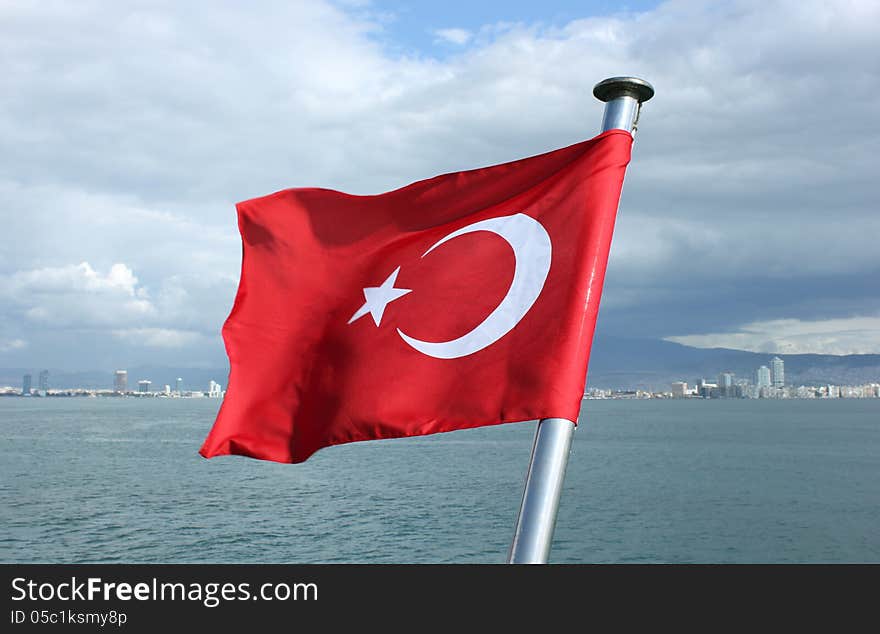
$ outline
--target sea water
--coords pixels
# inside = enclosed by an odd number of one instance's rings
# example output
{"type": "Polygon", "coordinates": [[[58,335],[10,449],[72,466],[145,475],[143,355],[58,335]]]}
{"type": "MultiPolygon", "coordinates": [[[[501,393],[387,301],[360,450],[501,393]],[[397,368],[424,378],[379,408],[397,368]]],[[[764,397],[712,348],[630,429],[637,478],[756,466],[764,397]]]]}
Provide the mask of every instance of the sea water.
{"type": "MultiPolygon", "coordinates": [[[[211,399],[122,398],[0,398],[0,562],[250,563],[501,563],[507,557],[536,423],[529,422],[408,439],[367,442],[327,448],[300,465],[285,465],[237,457],[201,458],[197,453],[221,402],[211,399]]],[[[551,556],[557,563],[696,562],[880,562],[880,400],[584,400],[567,472],[551,556]]]]}

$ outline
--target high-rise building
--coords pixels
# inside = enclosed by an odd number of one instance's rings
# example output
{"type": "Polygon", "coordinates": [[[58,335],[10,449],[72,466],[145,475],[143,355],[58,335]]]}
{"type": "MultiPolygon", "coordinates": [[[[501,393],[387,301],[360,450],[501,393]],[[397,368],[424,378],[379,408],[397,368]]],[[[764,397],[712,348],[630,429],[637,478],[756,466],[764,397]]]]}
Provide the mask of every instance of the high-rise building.
{"type": "Polygon", "coordinates": [[[138,393],[147,393],[150,391],[151,381],[149,380],[139,380],[138,383],[138,393]]]}
{"type": "Polygon", "coordinates": [[[175,390],[179,396],[182,392],[182,378],[178,377],[176,380],[175,385],[175,390]]]}
{"type": "Polygon", "coordinates": [[[734,380],[735,376],[733,372],[725,371],[720,374],[718,380],[718,386],[721,397],[729,398],[735,396],[734,380]]]}
{"type": "Polygon", "coordinates": [[[45,392],[48,390],[49,374],[48,370],[42,370],[38,376],[38,388],[41,392],[45,392]]]}
{"type": "Polygon", "coordinates": [[[687,393],[687,382],[673,382],[671,385],[671,390],[673,398],[684,398],[687,393]]]}
{"type": "Polygon", "coordinates": [[[123,394],[127,392],[127,370],[118,370],[115,372],[114,389],[115,393],[123,394]]]}
{"type": "Polygon", "coordinates": [[[215,381],[211,380],[209,383],[209,396],[213,398],[219,398],[222,392],[220,384],[216,383],[215,381]]]}
{"type": "Polygon", "coordinates": [[[769,387],[771,386],[771,372],[769,367],[761,365],[758,369],[756,375],[756,385],[758,388],[769,387]]]}
{"type": "Polygon", "coordinates": [[[772,386],[776,388],[780,388],[784,387],[784,363],[782,359],[778,357],[774,357],[771,361],[771,366],[772,386]]]}
{"type": "Polygon", "coordinates": [[[32,388],[32,376],[29,374],[24,374],[22,382],[22,395],[30,395],[32,388]]]}

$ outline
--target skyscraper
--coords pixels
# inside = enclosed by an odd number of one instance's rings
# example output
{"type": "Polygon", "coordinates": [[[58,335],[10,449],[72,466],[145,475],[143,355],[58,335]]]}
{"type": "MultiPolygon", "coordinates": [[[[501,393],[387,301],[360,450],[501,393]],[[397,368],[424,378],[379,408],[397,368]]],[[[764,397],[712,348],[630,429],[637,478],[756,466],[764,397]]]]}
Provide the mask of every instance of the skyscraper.
{"type": "Polygon", "coordinates": [[[771,373],[770,369],[766,366],[761,365],[757,371],[756,381],[756,385],[758,388],[767,387],[771,387],[771,373]]]}
{"type": "Polygon", "coordinates": [[[720,373],[718,380],[718,387],[722,396],[729,398],[734,396],[734,373],[728,371],[720,373]]]}
{"type": "Polygon", "coordinates": [[[127,370],[117,370],[115,373],[114,391],[119,394],[123,394],[127,392],[127,370]]]}
{"type": "Polygon", "coordinates": [[[151,382],[150,380],[139,380],[138,383],[138,393],[150,393],[151,382]]]}
{"type": "Polygon", "coordinates": [[[48,370],[42,370],[38,376],[38,389],[43,392],[47,392],[48,388],[49,374],[48,370]]]}
{"type": "Polygon", "coordinates": [[[22,395],[30,395],[32,387],[32,376],[29,374],[24,374],[22,382],[22,395]]]}
{"type": "Polygon", "coordinates": [[[179,377],[176,379],[175,386],[175,390],[179,396],[182,392],[182,379],[183,378],[179,377]]]}
{"type": "Polygon", "coordinates": [[[772,386],[775,388],[782,388],[784,385],[784,363],[782,359],[778,357],[774,357],[771,361],[772,381],[772,386]]]}

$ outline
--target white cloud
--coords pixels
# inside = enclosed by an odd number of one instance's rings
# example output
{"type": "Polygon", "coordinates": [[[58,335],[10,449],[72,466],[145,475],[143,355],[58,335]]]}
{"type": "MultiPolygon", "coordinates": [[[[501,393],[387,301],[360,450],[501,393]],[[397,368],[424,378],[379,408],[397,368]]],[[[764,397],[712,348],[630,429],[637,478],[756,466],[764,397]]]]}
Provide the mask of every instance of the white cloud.
{"type": "Polygon", "coordinates": [[[160,348],[179,348],[203,342],[204,336],[199,332],[161,328],[131,328],[111,331],[114,337],[132,345],[160,348]]]}
{"type": "Polygon", "coordinates": [[[471,39],[473,34],[469,30],[458,28],[447,28],[443,29],[438,29],[433,32],[437,39],[437,41],[448,43],[460,46],[467,44],[471,39]]]}
{"type": "Polygon", "coordinates": [[[166,277],[155,294],[140,283],[131,267],[123,263],[113,263],[105,274],[94,268],[86,261],[79,264],[22,271],[0,277],[0,297],[26,321],[41,328],[103,331],[108,327],[114,328],[113,335],[122,338],[132,334],[132,340],[143,345],[174,347],[196,341],[191,333],[202,332],[219,333],[219,325],[229,310],[237,281],[233,276],[194,272],[166,277]]]}
{"type": "Polygon", "coordinates": [[[795,319],[786,319],[755,322],[743,325],[737,332],[704,334],[668,337],[667,340],[699,348],[730,348],[765,353],[801,354],[808,353],[844,355],[849,354],[880,354],[880,316],[857,317],[810,321],[795,319]]]}
{"type": "Polygon", "coordinates": [[[0,290],[12,295],[33,290],[44,292],[63,292],[76,291],[92,294],[117,294],[134,298],[141,289],[137,289],[137,279],[130,268],[122,263],[114,263],[105,276],[93,269],[87,261],[64,267],[50,267],[29,271],[19,272],[7,277],[0,286],[0,290]]]}
{"type": "Polygon", "coordinates": [[[12,339],[0,339],[0,353],[3,353],[23,349],[27,347],[27,343],[25,340],[18,338],[12,339]]]}
{"type": "Polygon", "coordinates": [[[60,267],[49,267],[28,271],[22,271],[0,277],[0,297],[19,309],[27,320],[51,327],[98,327],[127,321],[148,318],[155,314],[155,308],[146,289],[138,286],[138,281],[129,267],[122,263],[114,263],[105,275],[97,271],[86,261],[79,264],[60,267]]]}
{"type": "Polygon", "coordinates": [[[161,275],[192,265],[206,266],[229,273],[237,272],[240,250],[233,202],[211,199],[190,203],[147,203],[130,194],[110,191],[88,191],[72,184],[16,182],[0,179],[0,198],[6,205],[3,221],[6,232],[0,239],[0,273],[26,269],[61,268],[72,262],[88,261],[93,267],[107,268],[121,260],[151,276],[157,272],[161,275]]]}

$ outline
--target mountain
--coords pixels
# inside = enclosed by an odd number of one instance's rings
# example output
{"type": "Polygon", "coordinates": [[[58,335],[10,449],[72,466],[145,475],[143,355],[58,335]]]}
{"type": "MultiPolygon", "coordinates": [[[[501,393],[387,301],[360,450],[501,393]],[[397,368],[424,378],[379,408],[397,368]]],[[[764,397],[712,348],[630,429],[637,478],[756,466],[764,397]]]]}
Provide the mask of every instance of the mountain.
{"type": "MultiPolygon", "coordinates": [[[[740,378],[752,379],[755,371],[760,365],[768,365],[773,355],[784,359],[786,383],[790,385],[854,385],[880,381],[880,354],[842,356],[810,354],[768,354],[728,349],[700,349],[662,340],[597,336],[593,344],[587,385],[594,388],[668,390],[672,381],[684,381],[692,385],[699,378],[714,380],[723,371],[733,372],[740,378]]],[[[130,390],[136,389],[138,380],[151,380],[153,390],[160,390],[166,383],[174,388],[176,378],[181,377],[183,390],[207,390],[209,381],[214,380],[226,387],[229,368],[198,368],[147,366],[128,367],[128,386],[130,390]]],[[[110,390],[113,386],[114,369],[76,372],[66,372],[49,368],[49,387],[53,389],[76,387],[110,390]]],[[[42,367],[0,369],[0,386],[21,386],[23,374],[32,374],[33,387],[37,388],[37,376],[42,367]]]]}
{"type": "Polygon", "coordinates": [[[672,381],[685,381],[693,385],[698,377],[713,381],[721,372],[730,371],[739,377],[752,380],[756,369],[762,365],[768,366],[772,356],[779,356],[785,363],[785,382],[790,385],[853,385],[880,381],[880,354],[838,356],[814,354],[772,354],[720,348],[701,349],[661,340],[598,336],[594,341],[588,376],[588,387],[605,388],[667,390],[672,381]]]}

